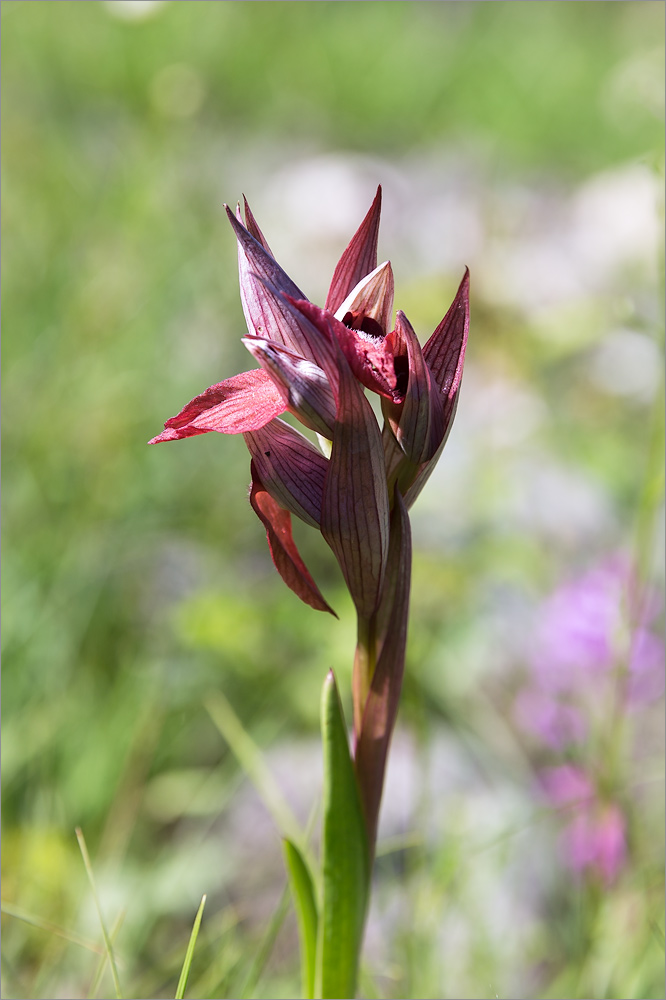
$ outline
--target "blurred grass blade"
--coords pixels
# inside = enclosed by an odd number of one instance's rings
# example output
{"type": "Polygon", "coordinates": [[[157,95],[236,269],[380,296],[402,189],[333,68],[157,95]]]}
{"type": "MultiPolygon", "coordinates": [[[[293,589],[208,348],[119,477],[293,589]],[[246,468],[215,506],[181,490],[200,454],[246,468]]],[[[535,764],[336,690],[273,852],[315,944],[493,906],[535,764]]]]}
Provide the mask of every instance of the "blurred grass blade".
{"type": "Polygon", "coordinates": [[[287,887],[285,886],[271,919],[259,945],[255,951],[255,955],[241,989],[233,991],[226,996],[237,996],[243,1000],[254,996],[259,982],[274,948],[277,937],[282,927],[289,909],[289,892],[287,887]]]}
{"type": "Polygon", "coordinates": [[[98,954],[106,955],[105,950],[95,942],[86,939],[43,918],[28,913],[3,900],[0,904],[0,912],[47,932],[58,936],[69,942],[98,954]]]}
{"type": "MultiPolygon", "coordinates": [[[[97,996],[104,972],[108,963],[108,955],[105,949],[101,948],[101,955],[93,980],[86,995],[88,1000],[97,996]]],[[[118,933],[126,915],[124,911],[118,915],[110,933],[110,940],[113,945],[115,941],[118,933]]]]}
{"type": "Polygon", "coordinates": [[[196,943],[201,923],[206,900],[206,894],[203,894],[194,922],[184,961],[175,996],[175,1000],[183,1000],[186,987],[193,958],[196,943]]]}
{"type": "Polygon", "coordinates": [[[351,998],[355,996],[358,967],[368,898],[370,864],[368,843],[355,773],[350,754],[343,712],[334,676],[331,670],[324,684],[322,699],[322,727],[324,762],[324,806],[322,840],[322,866],[323,888],[318,934],[316,985],[315,995],[323,1000],[330,998],[351,998]]]}
{"type": "Polygon", "coordinates": [[[313,879],[309,867],[297,846],[292,841],[284,840],[284,847],[287,870],[299,928],[301,956],[302,988],[304,1000],[310,1000],[314,997],[318,915],[313,879]]]}
{"type": "Polygon", "coordinates": [[[110,937],[107,929],[96,888],[93,872],[84,836],[82,831],[78,826],[75,831],[88,877],[99,918],[106,950],[113,980],[117,1000],[122,1000],[122,996],[117,967],[110,937]]]}
{"type": "Polygon", "coordinates": [[[304,834],[299,824],[265,762],[262,753],[239,719],[228,701],[221,692],[217,691],[210,694],[205,701],[205,706],[217,728],[254,785],[283,836],[300,844],[304,844],[304,834]]]}

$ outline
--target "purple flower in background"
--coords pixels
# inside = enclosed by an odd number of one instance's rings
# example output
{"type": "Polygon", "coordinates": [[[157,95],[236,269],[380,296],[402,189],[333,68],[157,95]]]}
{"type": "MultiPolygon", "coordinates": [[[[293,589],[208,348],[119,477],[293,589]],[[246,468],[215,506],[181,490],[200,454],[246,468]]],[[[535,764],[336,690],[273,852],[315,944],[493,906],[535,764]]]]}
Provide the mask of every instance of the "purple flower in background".
{"type": "Polygon", "coordinates": [[[514,707],[515,719],[523,730],[535,734],[549,749],[559,750],[569,745],[579,743],[586,737],[587,725],[583,714],[577,707],[554,698],[550,692],[545,692],[533,687],[525,689],[518,694],[514,707]]]}
{"type": "Polygon", "coordinates": [[[626,669],[623,697],[626,705],[632,707],[656,700],[664,691],[664,641],[650,628],[660,611],[660,604],[652,593],[642,592],[628,560],[616,556],[555,591],[541,607],[536,624],[530,660],[530,684],[518,694],[514,708],[516,721],[524,731],[532,733],[550,750],[559,750],[580,743],[586,738],[590,721],[599,706],[613,696],[612,682],[617,679],[622,683],[621,669],[626,669]]]}
{"type": "Polygon", "coordinates": [[[562,810],[565,821],[560,840],[563,861],[567,867],[579,876],[588,874],[601,878],[605,885],[610,885],[617,877],[625,861],[627,852],[625,818],[619,806],[612,802],[608,803],[601,801],[588,775],[581,769],[568,764],[544,770],[540,776],[542,787],[547,800],[550,804],[562,810]]]}

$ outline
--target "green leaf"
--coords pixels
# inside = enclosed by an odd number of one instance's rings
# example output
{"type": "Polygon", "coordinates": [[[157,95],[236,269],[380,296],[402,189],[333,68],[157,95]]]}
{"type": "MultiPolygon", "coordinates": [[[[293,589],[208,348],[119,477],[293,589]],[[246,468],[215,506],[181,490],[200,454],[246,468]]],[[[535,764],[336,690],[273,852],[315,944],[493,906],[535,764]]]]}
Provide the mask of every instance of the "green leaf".
{"type": "Polygon", "coordinates": [[[193,958],[195,946],[199,931],[207,896],[203,894],[194,922],[184,961],[175,996],[175,1000],[183,1000],[186,987],[193,958]]]}
{"type": "Polygon", "coordinates": [[[311,1000],[314,996],[318,918],[318,913],[313,879],[308,865],[298,847],[291,840],[284,840],[284,846],[286,865],[299,928],[301,958],[302,990],[305,1000],[311,1000]]]}
{"type": "Polygon", "coordinates": [[[316,996],[325,1000],[354,998],[369,891],[370,855],[355,772],[349,751],[346,727],[334,675],[331,670],[325,681],[322,699],[322,726],[324,761],[324,801],[322,851],[322,902],[318,933],[316,996]]]}

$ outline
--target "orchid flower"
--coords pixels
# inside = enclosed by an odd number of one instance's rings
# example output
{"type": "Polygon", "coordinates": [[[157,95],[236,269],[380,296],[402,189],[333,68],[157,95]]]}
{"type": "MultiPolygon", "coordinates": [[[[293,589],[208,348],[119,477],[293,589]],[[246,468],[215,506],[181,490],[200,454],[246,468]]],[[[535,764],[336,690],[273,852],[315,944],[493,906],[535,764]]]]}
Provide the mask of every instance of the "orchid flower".
{"type": "MultiPolygon", "coordinates": [[[[272,559],[283,580],[308,606],[333,613],[299,555],[292,534],[292,514],[319,530],[337,558],[358,615],[358,639],[353,680],[355,754],[352,762],[364,824],[368,860],[372,860],[388,746],[396,717],[404,667],[411,567],[411,547],[408,511],[434,468],[450,431],[458,400],[469,325],[469,273],[466,269],[453,302],[423,348],[405,314],[398,310],[393,324],[394,279],[390,261],[376,265],[382,190],[378,189],[372,205],[337,263],[323,309],[312,303],[279,266],[248,205],[226,213],[237,237],[241,300],[248,331],[242,341],[259,366],[215,384],[189,402],[150,443],[177,440],[212,431],[243,435],[251,456],[250,504],[265,527],[272,559]],[[287,412],[320,438],[321,449],[280,417],[287,412]],[[364,390],[379,395],[384,422],[381,429],[364,390]]],[[[337,996],[332,987],[319,984],[322,995],[337,996]]],[[[355,966],[345,988],[355,980],[355,966]]]]}

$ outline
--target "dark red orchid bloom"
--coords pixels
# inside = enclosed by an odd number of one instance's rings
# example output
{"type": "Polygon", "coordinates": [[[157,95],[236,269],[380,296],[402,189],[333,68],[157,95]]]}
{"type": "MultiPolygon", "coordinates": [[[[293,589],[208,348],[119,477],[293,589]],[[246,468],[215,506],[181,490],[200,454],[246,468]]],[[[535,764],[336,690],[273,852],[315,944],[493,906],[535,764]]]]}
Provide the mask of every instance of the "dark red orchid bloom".
{"type": "MultiPolygon", "coordinates": [[[[278,265],[246,202],[244,219],[226,210],[238,241],[241,300],[249,332],[242,341],[260,366],[214,385],[188,403],[150,444],[209,432],[242,433],[251,455],[250,504],[265,527],[273,562],[287,585],[311,607],[332,612],[300,557],[292,535],[291,514],[319,529],[337,558],[358,615],[358,638],[353,672],[354,752],[349,754],[345,722],[334,682],[329,678],[324,686],[322,728],[324,736],[325,804],[322,823],[322,905],[315,971],[310,946],[305,944],[305,996],[352,996],[356,979],[387,757],[398,709],[405,663],[411,568],[411,540],[408,510],[427,480],[446,442],[457,404],[469,326],[469,274],[467,269],[451,307],[423,348],[404,313],[398,312],[392,328],[394,284],[390,262],[376,266],[381,193],[379,188],[368,213],[337,264],[323,309],[311,303],[278,265]],[[320,447],[279,417],[287,411],[318,437],[320,447]],[[379,394],[384,425],[381,429],[365,390],[379,394]]],[[[313,887],[302,857],[299,870],[311,889],[295,891],[312,924],[313,887]]],[[[289,870],[299,850],[291,843],[289,870]]]]}
{"type": "Polygon", "coordinates": [[[361,619],[369,619],[379,607],[388,557],[391,513],[398,490],[409,508],[435,465],[448,434],[457,402],[469,324],[468,275],[467,270],[450,310],[422,349],[405,315],[399,311],[391,331],[394,285],[391,263],[376,264],[382,188],[378,189],[371,207],[337,264],[323,310],[311,303],[278,264],[245,201],[245,225],[240,212],[226,211],[238,241],[241,299],[249,333],[242,340],[260,367],[215,384],[189,402],[150,443],[176,440],[212,431],[243,434],[252,457],[251,505],[265,526],[272,557],[285,582],[306,603],[321,610],[331,611],[301,560],[291,535],[291,513],[319,528],[337,556],[361,619]],[[279,416],[288,411],[330,444],[330,458],[279,416]],[[382,433],[364,393],[365,388],[380,395],[385,421],[382,433]]]}

